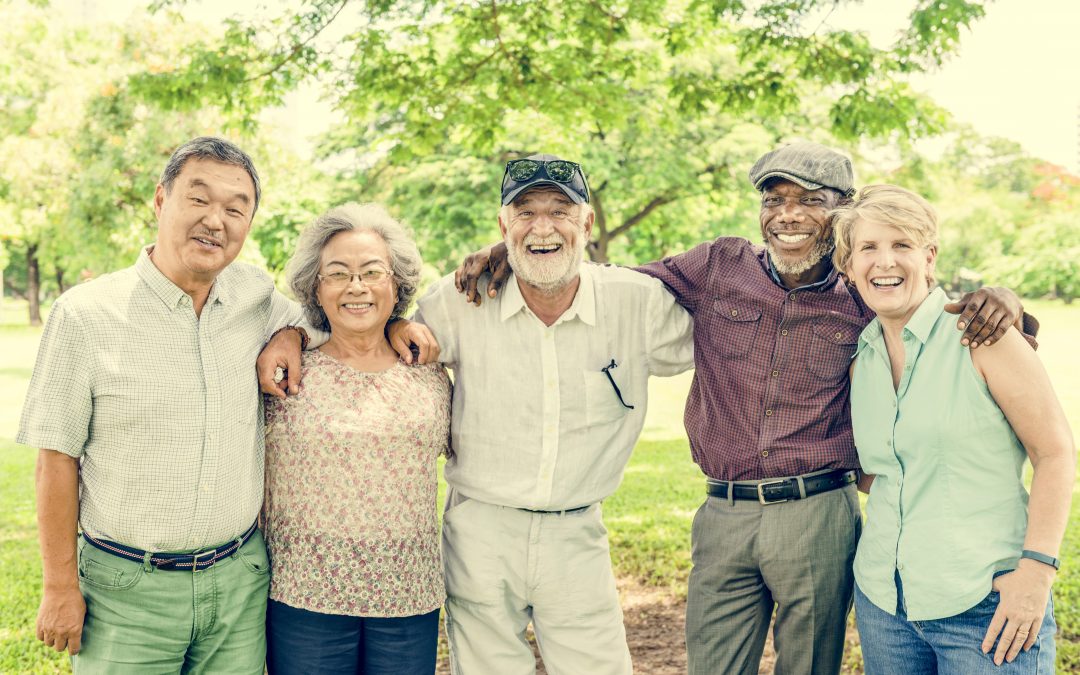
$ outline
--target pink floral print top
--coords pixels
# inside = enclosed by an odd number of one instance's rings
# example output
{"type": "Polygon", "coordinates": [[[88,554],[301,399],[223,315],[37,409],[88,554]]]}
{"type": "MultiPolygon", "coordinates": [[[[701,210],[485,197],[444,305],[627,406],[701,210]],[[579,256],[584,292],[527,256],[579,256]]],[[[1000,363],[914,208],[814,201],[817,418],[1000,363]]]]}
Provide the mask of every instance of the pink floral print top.
{"type": "Polygon", "coordinates": [[[271,559],[271,598],[297,608],[328,614],[379,617],[403,617],[426,613],[442,605],[445,598],[436,517],[437,479],[436,458],[449,447],[450,383],[441,365],[407,366],[400,362],[384,372],[362,373],[318,350],[303,354],[303,381],[300,393],[287,399],[266,399],[266,480],[262,524],[271,559]]]}

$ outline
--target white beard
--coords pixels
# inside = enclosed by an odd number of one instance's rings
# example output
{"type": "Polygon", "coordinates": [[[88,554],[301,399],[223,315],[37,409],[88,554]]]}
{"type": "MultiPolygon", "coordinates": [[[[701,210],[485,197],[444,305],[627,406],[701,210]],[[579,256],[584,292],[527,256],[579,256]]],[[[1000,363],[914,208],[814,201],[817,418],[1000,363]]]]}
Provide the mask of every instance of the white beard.
{"type": "Polygon", "coordinates": [[[584,256],[585,244],[584,237],[578,237],[576,246],[572,249],[567,247],[565,238],[558,233],[554,233],[545,239],[528,234],[517,247],[506,238],[507,253],[510,265],[514,273],[520,280],[543,293],[552,294],[564,288],[577,276],[584,256]],[[560,244],[559,252],[542,255],[532,255],[525,250],[528,245],[560,244]]]}
{"type": "Polygon", "coordinates": [[[806,272],[831,253],[833,247],[831,242],[820,238],[804,258],[790,263],[783,260],[775,251],[771,242],[765,241],[768,253],[774,268],[778,274],[796,276],[806,272]]]}

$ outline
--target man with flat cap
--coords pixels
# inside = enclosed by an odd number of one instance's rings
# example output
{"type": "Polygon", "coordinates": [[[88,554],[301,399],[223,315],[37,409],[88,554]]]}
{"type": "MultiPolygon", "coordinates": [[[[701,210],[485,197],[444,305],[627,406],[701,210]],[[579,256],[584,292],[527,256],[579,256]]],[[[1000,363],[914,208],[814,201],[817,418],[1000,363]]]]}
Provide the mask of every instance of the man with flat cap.
{"type": "MultiPolygon", "coordinates": [[[[706,475],[708,497],[694,516],[686,630],[690,674],[757,674],[770,622],[775,611],[776,674],[839,673],[853,588],[852,563],[862,522],[855,484],[859,477],[848,406],[848,368],[862,328],[874,317],[852,287],[842,282],[831,262],[832,240],[829,212],[853,195],[853,174],[849,158],[816,143],[796,143],[764,154],[750,170],[750,181],[761,194],[760,224],[764,247],[736,237],[723,237],[637,269],[664,282],[694,318],[695,371],[684,419],[694,460],[706,475]]],[[[1022,314],[1018,299],[1008,290],[983,289],[954,305],[971,344],[1000,337],[997,325],[974,317],[1002,312],[1001,333],[1022,314]]],[[[498,270],[499,250],[493,250],[490,261],[480,254],[462,266],[460,287],[466,287],[478,268],[498,270]]]]}
{"type": "MultiPolygon", "coordinates": [[[[552,155],[535,155],[506,164],[498,222],[514,271],[502,296],[477,310],[461,300],[450,276],[438,281],[420,301],[414,319],[427,325],[440,343],[440,360],[455,372],[451,430],[454,453],[444,469],[448,490],[442,533],[447,598],[445,610],[453,673],[532,673],[536,663],[524,633],[531,620],[548,672],[622,675],[633,672],[599,503],[615,490],[644,423],[649,375],[672,376],[693,365],[691,319],[659,281],[629,270],[582,263],[594,221],[587,182],[580,166],[552,155]]],[[[397,337],[400,321],[391,327],[392,343],[397,337]]]]}

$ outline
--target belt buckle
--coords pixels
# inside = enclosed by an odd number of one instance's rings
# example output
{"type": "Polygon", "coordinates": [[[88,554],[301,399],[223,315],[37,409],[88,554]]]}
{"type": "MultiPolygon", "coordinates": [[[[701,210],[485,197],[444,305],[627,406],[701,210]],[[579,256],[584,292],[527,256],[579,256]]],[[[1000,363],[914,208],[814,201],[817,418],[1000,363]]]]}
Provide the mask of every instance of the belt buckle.
{"type": "Polygon", "coordinates": [[[199,559],[209,556],[212,558],[207,562],[201,563],[205,565],[203,569],[208,569],[216,563],[215,557],[217,553],[217,549],[213,549],[211,550],[192,554],[192,571],[198,571],[200,563],[199,559]]]}
{"type": "Polygon", "coordinates": [[[782,499],[770,500],[766,498],[764,490],[768,486],[785,484],[788,479],[780,479],[778,480],[764,481],[757,484],[756,489],[759,502],[763,505],[777,504],[790,501],[790,498],[786,497],[782,499]]]}

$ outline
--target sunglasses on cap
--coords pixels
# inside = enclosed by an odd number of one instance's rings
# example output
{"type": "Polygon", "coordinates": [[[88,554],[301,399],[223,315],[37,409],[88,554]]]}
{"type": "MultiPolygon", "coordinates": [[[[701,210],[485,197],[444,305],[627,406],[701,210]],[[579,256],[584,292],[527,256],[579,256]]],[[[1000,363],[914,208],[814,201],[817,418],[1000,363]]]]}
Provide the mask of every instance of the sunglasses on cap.
{"type": "Polygon", "coordinates": [[[517,159],[507,162],[504,173],[502,188],[503,203],[506,204],[531,185],[547,183],[552,183],[576,203],[589,203],[589,191],[588,184],[579,164],[564,160],[517,159]]]}

